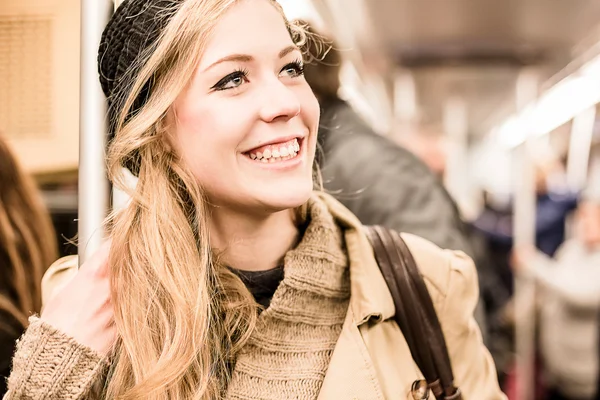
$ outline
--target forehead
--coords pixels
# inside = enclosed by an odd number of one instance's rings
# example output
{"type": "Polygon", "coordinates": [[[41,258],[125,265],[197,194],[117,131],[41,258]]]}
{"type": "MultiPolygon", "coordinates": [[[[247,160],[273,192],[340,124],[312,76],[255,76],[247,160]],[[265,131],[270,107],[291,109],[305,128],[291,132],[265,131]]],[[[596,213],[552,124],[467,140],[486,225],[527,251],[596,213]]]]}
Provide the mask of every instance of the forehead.
{"type": "Polygon", "coordinates": [[[200,67],[209,65],[223,57],[233,54],[246,54],[251,55],[263,52],[278,52],[283,48],[293,43],[292,42],[283,18],[278,9],[272,4],[272,0],[240,0],[218,21],[201,59],[200,67]]]}

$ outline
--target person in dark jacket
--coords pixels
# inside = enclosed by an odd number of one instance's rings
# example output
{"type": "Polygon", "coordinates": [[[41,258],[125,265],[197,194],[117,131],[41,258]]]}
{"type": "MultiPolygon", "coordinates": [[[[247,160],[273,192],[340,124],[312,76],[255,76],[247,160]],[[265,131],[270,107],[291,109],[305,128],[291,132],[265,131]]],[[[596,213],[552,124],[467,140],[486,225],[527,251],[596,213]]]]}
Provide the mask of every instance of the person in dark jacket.
{"type": "Polygon", "coordinates": [[[462,250],[472,256],[472,251],[467,233],[456,206],[446,190],[429,168],[415,155],[387,138],[377,134],[361,118],[348,103],[339,97],[341,55],[331,43],[307,24],[303,22],[316,35],[307,42],[310,63],[305,63],[305,76],[321,106],[321,120],[319,132],[319,142],[322,150],[318,160],[325,189],[355,213],[364,225],[380,224],[399,231],[420,235],[443,248],[462,250]]]}
{"type": "Polygon", "coordinates": [[[366,225],[382,225],[398,231],[416,234],[429,240],[443,248],[462,250],[474,259],[478,268],[482,301],[476,315],[487,344],[491,349],[495,347],[486,334],[486,315],[495,315],[509,300],[509,294],[499,289],[499,278],[492,268],[484,248],[479,243],[476,232],[462,220],[456,204],[438,178],[419,158],[409,151],[375,132],[352,108],[349,104],[338,96],[342,58],[332,41],[316,31],[305,21],[301,21],[315,37],[310,36],[305,49],[309,56],[305,68],[305,76],[321,106],[321,120],[319,132],[320,153],[317,158],[323,179],[323,187],[347,207],[366,225]]]}
{"type": "Polygon", "coordinates": [[[6,391],[6,379],[9,375],[11,361],[15,348],[15,342],[27,327],[29,315],[40,312],[41,304],[41,281],[44,272],[57,257],[56,240],[54,230],[49,216],[44,206],[40,195],[32,180],[19,166],[7,144],[0,135],[0,399],[6,391]]]}

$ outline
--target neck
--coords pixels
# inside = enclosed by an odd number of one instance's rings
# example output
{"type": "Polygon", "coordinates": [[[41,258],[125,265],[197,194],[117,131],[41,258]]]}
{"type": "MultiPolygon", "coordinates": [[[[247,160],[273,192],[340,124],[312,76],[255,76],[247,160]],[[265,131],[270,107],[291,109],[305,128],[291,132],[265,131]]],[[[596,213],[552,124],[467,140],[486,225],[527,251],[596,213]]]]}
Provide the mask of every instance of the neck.
{"type": "Polygon", "coordinates": [[[212,247],[220,256],[221,262],[228,266],[239,270],[254,271],[268,270],[276,267],[281,264],[287,251],[294,247],[298,240],[299,232],[295,222],[294,210],[286,210],[264,216],[256,216],[233,212],[219,208],[214,208],[210,220],[210,230],[212,247]]]}

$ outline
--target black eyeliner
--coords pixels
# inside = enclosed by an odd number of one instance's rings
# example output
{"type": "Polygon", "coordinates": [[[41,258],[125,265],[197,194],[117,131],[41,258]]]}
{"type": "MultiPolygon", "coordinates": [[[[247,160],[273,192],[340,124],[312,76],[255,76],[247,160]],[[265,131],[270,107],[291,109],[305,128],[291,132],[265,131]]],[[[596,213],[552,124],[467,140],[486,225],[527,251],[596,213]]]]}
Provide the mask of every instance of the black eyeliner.
{"type": "Polygon", "coordinates": [[[295,67],[299,76],[304,74],[304,63],[302,62],[303,61],[299,59],[289,63],[282,68],[282,71],[290,67],[295,67]]]}
{"type": "Polygon", "coordinates": [[[236,69],[235,71],[227,75],[221,79],[212,87],[211,86],[211,90],[228,90],[224,88],[221,88],[228,83],[230,81],[235,78],[238,78],[247,79],[247,78],[249,71],[246,69],[236,69]]]}

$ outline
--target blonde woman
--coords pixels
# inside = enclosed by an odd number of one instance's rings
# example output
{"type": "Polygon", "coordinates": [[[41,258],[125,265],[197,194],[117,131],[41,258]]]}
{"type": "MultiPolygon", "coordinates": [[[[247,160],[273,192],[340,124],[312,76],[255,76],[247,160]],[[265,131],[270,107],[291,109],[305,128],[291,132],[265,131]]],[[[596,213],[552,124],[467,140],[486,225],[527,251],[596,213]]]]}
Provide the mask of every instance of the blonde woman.
{"type": "MultiPolygon", "coordinates": [[[[289,24],[274,0],[125,0],[105,30],[99,56],[101,82],[109,101],[113,135],[109,156],[110,176],[121,187],[123,165],[140,177],[128,207],[113,218],[110,242],[82,266],[75,278],[47,304],[41,318],[34,318],[16,353],[7,399],[44,398],[76,399],[91,398],[126,399],[404,399],[421,376],[411,358],[406,342],[393,319],[394,305],[359,221],[346,209],[326,194],[313,192],[313,165],[320,108],[302,73],[302,30],[289,24]]],[[[405,236],[425,277],[441,317],[457,381],[467,399],[503,400],[491,359],[471,315],[478,298],[475,268],[463,254],[442,250],[415,236],[405,236]]]]}
{"type": "Polygon", "coordinates": [[[22,169],[4,139],[0,135],[0,397],[6,392],[6,379],[10,371],[10,363],[15,347],[15,342],[28,325],[28,316],[32,313],[41,311],[41,281],[46,268],[57,258],[57,245],[54,230],[48,213],[44,206],[41,196],[32,180],[22,169]]]}

